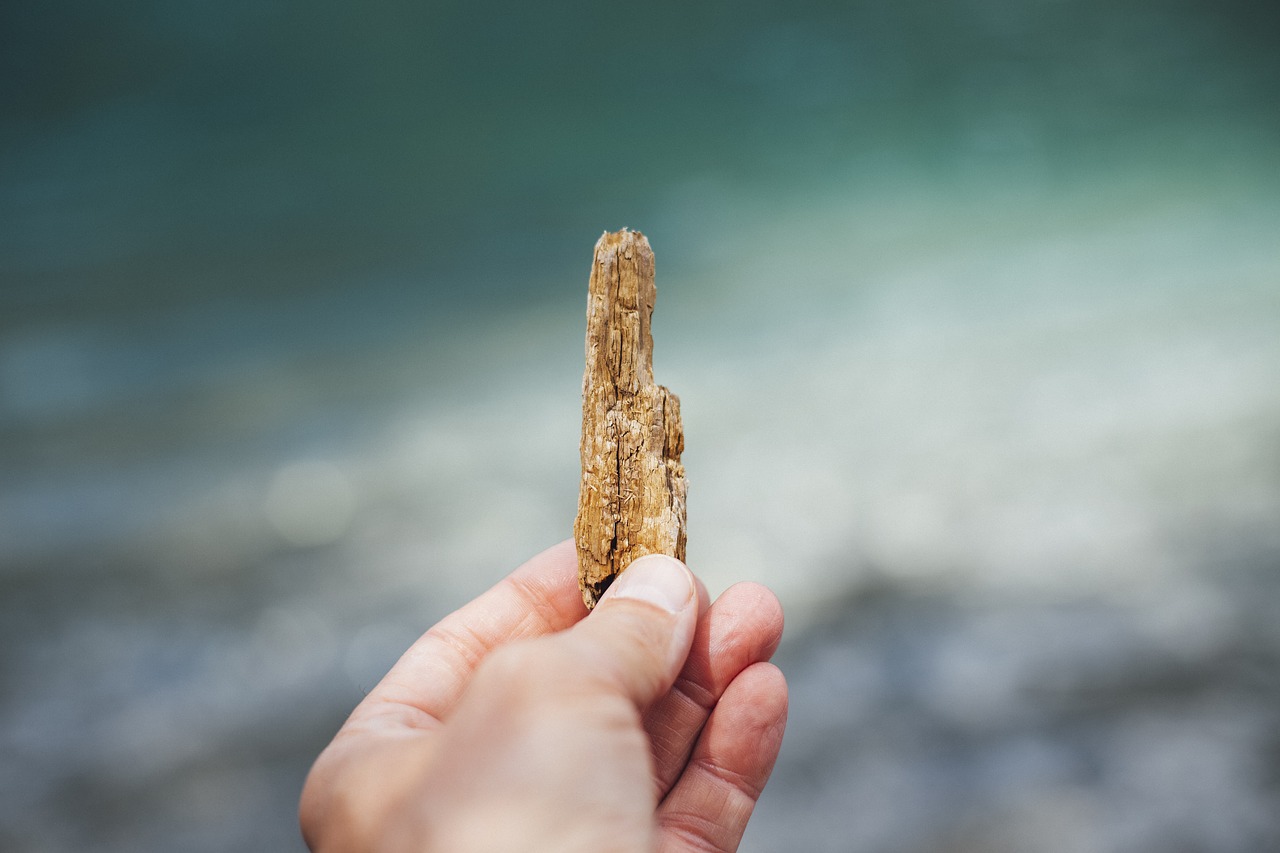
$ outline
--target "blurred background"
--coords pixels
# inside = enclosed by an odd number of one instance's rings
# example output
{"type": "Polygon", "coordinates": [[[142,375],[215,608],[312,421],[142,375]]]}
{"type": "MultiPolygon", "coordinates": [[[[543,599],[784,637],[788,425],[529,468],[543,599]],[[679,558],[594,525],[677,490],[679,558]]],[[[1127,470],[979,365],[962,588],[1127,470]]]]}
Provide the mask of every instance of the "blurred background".
{"type": "Polygon", "coordinates": [[[421,630],[569,531],[576,503],[585,292],[592,246],[602,230],[629,226],[647,233],[657,254],[656,375],[683,399],[689,481],[689,560],[715,593],[745,577],[773,585],[789,613],[780,662],[793,684],[792,716],[780,765],[743,843],[744,851],[1280,851],[1280,17],[1273,3],[1074,0],[482,4],[422,2],[49,2],[0,8],[0,847],[7,851],[300,850],[293,810],[305,770],[351,708],[421,630]]]}

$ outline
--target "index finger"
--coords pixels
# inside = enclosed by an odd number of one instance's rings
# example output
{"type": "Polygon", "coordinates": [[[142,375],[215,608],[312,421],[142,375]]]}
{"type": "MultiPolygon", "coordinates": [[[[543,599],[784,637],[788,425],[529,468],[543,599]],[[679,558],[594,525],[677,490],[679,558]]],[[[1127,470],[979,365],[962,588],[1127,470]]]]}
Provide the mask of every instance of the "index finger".
{"type": "Polygon", "coordinates": [[[486,592],[428,629],[405,653],[353,712],[349,724],[377,719],[417,728],[431,728],[439,724],[461,695],[477,666],[494,648],[514,640],[536,637],[566,629],[588,614],[578,587],[576,550],[573,540],[565,540],[532,558],[486,592]]]}

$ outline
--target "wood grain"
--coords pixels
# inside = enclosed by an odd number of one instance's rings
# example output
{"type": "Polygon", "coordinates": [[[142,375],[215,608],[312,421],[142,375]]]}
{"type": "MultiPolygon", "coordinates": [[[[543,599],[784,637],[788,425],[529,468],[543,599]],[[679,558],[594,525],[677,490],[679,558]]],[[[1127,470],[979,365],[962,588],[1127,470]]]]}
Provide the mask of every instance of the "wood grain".
{"type": "Polygon", "coordinates": [[[687,482],[680,458],[684,444],[679,398],[653,381],[651,320],[656,294],[653,253],[643,233],[625,230],[604,234],[596,244],[589,284],[581,446],[582,478],[574,532],[579,558],[579,583],[586,606],[591,609],[611,583],[634,559],[654,552],[685,559],[687,482]]]}

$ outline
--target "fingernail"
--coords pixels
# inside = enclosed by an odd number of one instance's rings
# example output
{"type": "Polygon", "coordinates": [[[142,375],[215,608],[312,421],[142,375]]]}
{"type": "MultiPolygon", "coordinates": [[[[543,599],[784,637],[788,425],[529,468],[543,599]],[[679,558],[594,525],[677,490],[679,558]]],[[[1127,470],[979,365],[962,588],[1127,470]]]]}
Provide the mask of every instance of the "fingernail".
{"type": "Polygon", "coordinates": [[[626,598],[647,601],[673,614],[683,609],[693,597],[694,591],[691,573],[676,559],[662,554],[652,554],[636,559],[619,575],[601,599],[626,598]]]}

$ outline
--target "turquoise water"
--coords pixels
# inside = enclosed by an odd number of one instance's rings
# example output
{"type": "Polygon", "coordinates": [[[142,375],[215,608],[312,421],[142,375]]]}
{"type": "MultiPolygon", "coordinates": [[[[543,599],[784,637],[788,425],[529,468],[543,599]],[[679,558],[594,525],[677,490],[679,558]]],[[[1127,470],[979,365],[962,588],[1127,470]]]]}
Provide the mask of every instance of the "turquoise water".
{"type": "MultiPolygon", "coordinates": [[[[1123,676],[1169,670],[1232,701],[1195,714],[1158,690],[1134,708],[1164,721],[1159,740],[1216,763],[1236,801],[1265,814],[1274,791],[1218,741],[1185,739],[1207,723],[1246,733],[1231,749],[1264,751],[1272,694],[1211,676],[1232,643],[1267,661],[1278,646],[1257,609],[1278,564],[1276,436],[1280,426],[1280,72],[1273,11],[1261,4],[1053,3],[525,6],[133,3],[51,3],[0,14],[0,751],[0,846],[13,850],[296,849],[292,811],[302,771],[351,705],[416,633],[534,551],[568,535],[575,499],[583,294],[591,246],[601,230],[632,226],[648,233],[658,257],[657,376],[684,400],[690,482],[690,560],[715,591],[744,576],[769,581],[788,606],[797,707],[774,810],[765,810],[756,843],[796,836],[803,815],[812,849],[900,850],[938,766],[907,750],[876,752],[870,766],[898,768],[899,810],[869,796],[857,707],[976,700],[956,686],[1131,661],[1123,676]],[[919,632],[928,668],[883,683],[857,674],[929,618],[941,595],[950,628],[919,632]],[[853,641],[841,603],[885,587],[904,621],[853,641]],[[1035,627],[1058,606],[1072,637],[1099,631],[1115,646],[1075,646],[1035,627]],[[879,817],[852,829],[842,818],[865,808],[879,817]],[[828,695],[850,707],[833,723],[828,695]],[[840,691],[868,689],[865,706],[840,691]]],[[[1181,788],[1125,800],[1149,778],[1149,729],[1120,718],[1063,734],[1049,713],[1034,741],[1072,768],[1114,737],[1134,784],[1090,785],[1087,772],[993,771],[989,797],[949,794],[920,849],[999,845],[972,827],[999,813],[1076,829],[1076,849],[1170,849],[1158,817],[1171,802],[1211,811],[1217,799],[1181,788]],[[1030,812],[999,797],[1028,778],[1043,785],[1030,812]],[[1100,791],[1143,821],[1101,820],[1100,791]]],[[[971,780],[992,754],[1017,754],[1020,723],[996,714],[995,753],[979,750],[946,778],[971,780]]],[[[1241,817],[1252,836],[1209,827],[1195,849],[1256,849],[1275,825],[1241,817]]]]}

